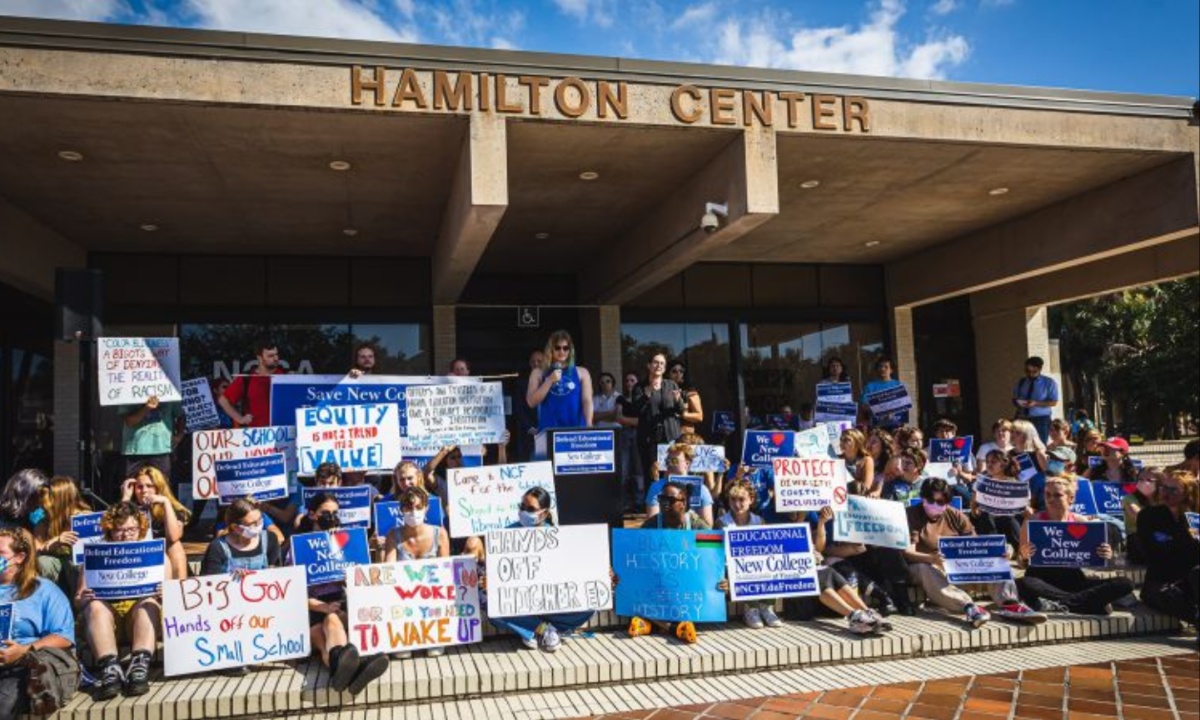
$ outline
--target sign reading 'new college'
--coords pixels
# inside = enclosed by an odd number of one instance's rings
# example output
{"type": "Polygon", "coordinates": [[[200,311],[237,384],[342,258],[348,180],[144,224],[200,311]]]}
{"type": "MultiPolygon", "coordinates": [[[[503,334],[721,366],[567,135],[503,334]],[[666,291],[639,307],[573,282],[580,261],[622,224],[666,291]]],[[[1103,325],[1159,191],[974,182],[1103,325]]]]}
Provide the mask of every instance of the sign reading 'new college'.
{"type": "Polygon", "coordinates": [[[726,560],[732,600],[738,601],[819,595],[820,591],[816,572],[817,565],[806,524],[725,528],[726,560]]]}

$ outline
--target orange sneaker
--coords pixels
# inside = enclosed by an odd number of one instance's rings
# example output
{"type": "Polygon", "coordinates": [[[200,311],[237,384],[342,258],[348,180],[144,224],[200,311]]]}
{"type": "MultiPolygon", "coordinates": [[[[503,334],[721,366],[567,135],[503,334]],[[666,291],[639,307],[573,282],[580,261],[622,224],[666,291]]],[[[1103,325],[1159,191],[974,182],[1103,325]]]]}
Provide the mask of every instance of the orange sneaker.
{"type": "Polygon", "coordinates": [[[639,617],[635,616],[631,618],[628,630],[629,637],[636,637],[650,634],[652,629],[651,623],[639,617]]]}
{"type": "Polygon", "coordinates": [[[693,622],[689,621],[685,621],[677,624],[675,628],[675,635],[681,640],[689,644],[694,644],[698,642],[698,635],[693,622]]]}

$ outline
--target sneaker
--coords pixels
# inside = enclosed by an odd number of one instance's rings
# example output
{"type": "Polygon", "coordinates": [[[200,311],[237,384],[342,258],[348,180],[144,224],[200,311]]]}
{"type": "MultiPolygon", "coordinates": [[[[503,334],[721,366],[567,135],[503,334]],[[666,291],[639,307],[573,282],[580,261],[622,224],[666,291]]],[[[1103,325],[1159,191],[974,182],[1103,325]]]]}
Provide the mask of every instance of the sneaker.
{"type": "Polygon", "coordinates": [[[629,637],[636,637],[650,634],[652,627],[650,623],[639,617],[635,616],[631,618],[628,630],[629,637]]]}
{"type": "Polygon", "coordinates": [[[755,629],[760,629],[764,627],[764,623],[758,608],[750,607],[745,610],[743,614],[744,623],[749,627],[755,629]]]}
{"type": "Polygon", "coordinates": [[[427,651],[427,657],[439,657],[444,655],[446,651],[445,647],[440,647],[436,648],[433,648],[427,651]]]}
{"type": "Polygon", "coordinates": [[[698,642],[698,635],[693,622],[689,621],[684,621],[677,624],[674,630],[676,637],[688,644],[694,644],[698,642]]]}
{"type": "Polygon", "coordinates": [[[784,624],[777,615],[772,607],[768,606],[761,609],[760,614],[763,621],[767,627],[774,628],[780,627],[784,624]]]}
{"type": "Polygon", "coordinates": [[[890,631],[893,629],[893,625],[885,620],[881,614],[873,609],[868,609],[866,612],[871,620],[874,622],[879,631],[890,631]]]}
{"type": "Polygon", "coordinates": [[[100,661],[96,678],[94,698],[97,702],[111,699],[119,695],[124,681],[124,672],[115,656],[108,656],[100,661]]]}
{"type": "Polygon", "coordinates": [[[981,627],[990,620],[990,614],[976,604],[966,605],[965,612],[967,620],[973,627],[977,628],[981,627]]]}
{"type": "Polygon", "coordinates": [[[540,633],[537,633],[537,645],[541,650],[551,653],[558,651],[561,642],[557,630],[551,625],[544,623],[540,633]]]}
{"type": "Polygon", "coordinates": [[[389,665],[388,657],[378,654],[361,663],[353,679],[345,689],[352,695],[357,695],[369,684],[386,673],[389,665]]]}
{"type": "Polygon", "coordinates": [[[234,666],[236,667],[227,668],[219,671],[219,674],[230,677],[240,677],[248,675],[251,669],[247,666],[234,666]]]}
{"type": "Polygon", "coordinates": [[[394,652],[389,655],[392,660],[404,660],[411,659],[413,655],[412,651],[401,651],[399,652],[394,652]]]}
{"type": "Polygon", "coordinates": [[[139,651],[132,654],[128,669],[125,674],[125,695],[130,696],[138,696],[146,694],[149,690],[150,663],[151,659],[150,653],[143,651],[139,651]]]}
{"type": "Polygon", "coordinates": [[[330,672],[329,687],[336,692],[340,693],[346,690],[359,670],[360,660],[357,650],[353,645],[347,644],[330,649],[330,672]]]}
{"type": "Polygon", "coordinates": [[[848,618],[849,629],[853,633],[861,635],[869,635],[878,632],[878,623],[868,613],[861,610],[855,610],[848,618]]]}
{"type": "Polygon", "coordinates": [[[1032,624],[1040,624],[1046,622],[1048,618],[1044,613],[1038,612],[1023,603],[1016,601],[1001,604],[995,612],[1002,617],[1032,624]]]}
{"type": "Polygon", "coordinates": [[[1039,602],[1039,609],[1044,612],[1063,613],[1069,613],[1070,609],[1066,605],[1056,601],[1047,599],[1041,599],[1039,602]]]}

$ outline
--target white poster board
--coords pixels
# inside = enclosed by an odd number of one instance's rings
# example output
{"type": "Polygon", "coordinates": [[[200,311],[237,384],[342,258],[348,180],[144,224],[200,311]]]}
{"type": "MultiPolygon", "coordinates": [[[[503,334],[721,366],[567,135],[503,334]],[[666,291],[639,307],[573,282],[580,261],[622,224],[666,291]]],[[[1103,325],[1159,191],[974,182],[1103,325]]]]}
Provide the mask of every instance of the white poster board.
{"type": "Polygon", "coordinates": [[[552,466],[549,461],[529,463],[449,469],[447,480],[447,494],[451,536],[455,538],[484,535],[491,530],[502,529],[518,522],[518,507],[525,493],[535,487],[541,487],[549,493],[551,498],[551,516],[557,524],[557,509],[555,501],[555,487],[552,466]]]}
{"type": "Polygon", "coordinates": [[[336,462],[343,472],[366,471],[391,471],[401,460],[399,406],[394,403],[366,403],[354,405],[323,405],[296,409],[296,441],[300,475],[313,475],[320,464],[327,462],[336,462]]]}
{"type": "MultiPolygon", "coordinates": [[[[693,453],[693,457],[688,471],[692,473],[709,472],[725,473],[726,467],[725,447],[718,445],[689,445],[693,453]]],[[[666,473],[667,469],[666,463],[668,451],[672,444],[660,443],[657,447],[657,461],[660,472],[666,473]]]]}
{"type": "Polygon", "coordinates": [[[231,460],[282,453],[286,460],[289,477],[296,472],[296,429],[292,426],[272,426],[268,427],[234,428],[197,432],[192,434],[192,460],[193,496],[196,501],[218,496],[216,481],[215,463],[219,460],[231,460]]]}
{"type": "Polygon", "coordinates": [[[479,383],[452,383],[437,385],[416,385],[406,388],[407,438],[415,445],[435,448],[453,445],[487,444],[500,442],[505,430],[505,416],[501,382],[483,382],[479,383]]]}
{"type": "Polygon", "coordinates": [[[514,617],[611,609],[613,601],[610,572],[608,529],[607,525],[594,524],[509,529],[488,531],[486,539],[488,575],[487,611],[489,617],[514,617]]]}
{"type": "Polygon", "coordinates": [[[838,542],[855,543],[903,550],[909,547],[909,530],[905,504],[891,500],[875,499],[852,495],[848,497],[845,506],[835,513],[833,539],[838,542]]]}
{"type": "Polygon", "coordinates": [[[108,338],[98,338],[97,372],[100,402],[101,406],[128,405],[142,405],[153,396],[161,402],[178,402],[182,400],[178,338],[108,338]]]}
{"type": "Polygon", "coordinates": [[[775,482],[775,509],[779,513],[813,511],[828,506],[836,508],[845,503],[848,475],[844,461],[840,458],[825,457],[775,457],[772,462],[775,482]]]}
{"type": "Polygon", "coordinates": [[[183,407],[186,420],[186,428],[188,432],[218,428],[220,421],[217,408],[213,398],[210,384],[207,378],[201,377],[183,381],[181,388],[183,407]]]}

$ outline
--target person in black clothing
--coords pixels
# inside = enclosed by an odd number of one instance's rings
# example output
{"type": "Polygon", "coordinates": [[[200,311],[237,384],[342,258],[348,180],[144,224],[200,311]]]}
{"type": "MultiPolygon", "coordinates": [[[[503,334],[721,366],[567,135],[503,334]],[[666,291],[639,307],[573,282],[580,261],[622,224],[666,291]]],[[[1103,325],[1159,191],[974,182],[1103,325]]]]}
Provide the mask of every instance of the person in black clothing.
{"type": "Polygon", "coordinates": [[[664,377],[667,361],[665,354],[657,353],[649,359],[647,380],[636,387],[632,394],[632,414],[638,418],[637,441],[645,480],[648,484],[655,476],[653,472],[657,459],[657,446],[661,443],[673,443],[681,434],[681,418],[685,409],[685,404],[681,389],[676,383],[664,377]]]}
{"type": "Polygon", "coordinates": [[[1200,540],[1191,535],[1185,513],[1197,511],[1197,477],[1190,472],[1173,470],[1160,479],[1155,495],[1156,505],[1141,511],[1138,516],[1137,535],[1147,568],[1141,596],[1144,603],[1153,608],[1194,625],[1200,625],[1200,540]]]}

